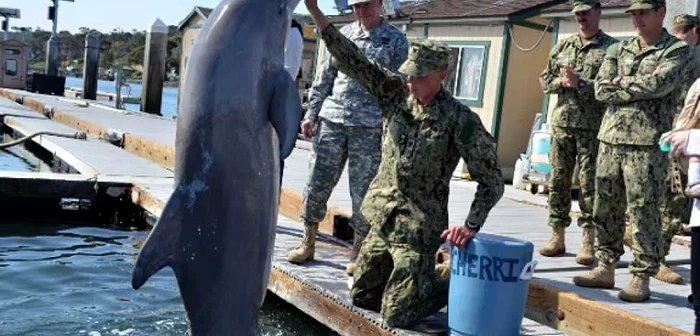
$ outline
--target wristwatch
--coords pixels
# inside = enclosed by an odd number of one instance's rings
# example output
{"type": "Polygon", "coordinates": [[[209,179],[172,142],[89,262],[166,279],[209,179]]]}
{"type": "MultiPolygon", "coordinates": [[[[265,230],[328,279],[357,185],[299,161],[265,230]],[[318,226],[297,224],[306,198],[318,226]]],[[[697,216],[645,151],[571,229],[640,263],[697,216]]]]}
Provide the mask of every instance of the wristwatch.
{"type": "Polygon", "coordinates": [[[465,226],[471,230],[476,232],[478,233],[481,228],[481,226],[477,224],[470,221],[466,221],[465,226]]]}

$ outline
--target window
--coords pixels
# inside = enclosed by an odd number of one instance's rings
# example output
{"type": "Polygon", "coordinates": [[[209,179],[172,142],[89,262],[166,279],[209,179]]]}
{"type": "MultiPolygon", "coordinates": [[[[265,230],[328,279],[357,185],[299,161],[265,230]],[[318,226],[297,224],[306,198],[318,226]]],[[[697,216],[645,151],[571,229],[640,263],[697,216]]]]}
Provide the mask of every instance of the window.
{"type": "Polygon", "coordinates": [[[22,52],[18,49],[14,48],[5,48],[4,51],[5,54],[8,55],[18,55],[22,52]]]}
{"type": "Polygon", "coordinates": [[[10,76],[16,76],[18,73],[18,64],[17,60],[12,59],[8,59],[7,61],[6,59],[5,70],[5,75],[10,76]]]}
{"type": "Polygon", "coordinates": [[[486,76],[486,67],[488,56],[489,42],[458,42],[456,43],[448,43],[451,47],[451,52],[450,65],[447,78],[443,84],[447,90],[453,94],[453,96],[468,106],[479,107],[483,106],[484,83],[486,76]]]}

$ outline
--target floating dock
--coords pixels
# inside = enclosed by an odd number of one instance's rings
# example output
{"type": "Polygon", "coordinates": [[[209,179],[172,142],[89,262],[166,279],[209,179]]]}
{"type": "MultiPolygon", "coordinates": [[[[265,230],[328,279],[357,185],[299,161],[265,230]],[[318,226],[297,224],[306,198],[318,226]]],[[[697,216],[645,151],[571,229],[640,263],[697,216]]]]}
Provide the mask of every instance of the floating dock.
{"type": "MultiPolygon", "coordinates": [[[[176,121],[142,113],[116,110],[87,102],[0,88],[0,119],[3,125],[21,136],[43,129],[67,133],[79,131],[88,133],[88,140],[82,140],[43,136],[32,141],[54,155],[54,160],[69,168],[73,174],[0,172],[0,198],[58,198],[95,199],[104,194],[124,197],[145,210],[154,219],[159,216],[172,190],[176,121]]],[[[341,335],[415,335],[444,334],[446,323],[444,310],[409,330],[387,328],[377,313],[353,307],[349,299],[348,278],[344,270],[350,254],[350,244],[342,239],[351,207],[347,177],[344,173],[331,198],[328,214],[321,224],[322,237],[316,247],[316,261],[300,266],[286,262],[286,253],[300,241],[304,229],[298,221],[301,205],[301,194],[307,175],[309,144],[301,140],[286,163],[272,271],[268,289],[341,335]]],[[[573,224],[567,234],[568,254],[559,258],[544,258],[535,253],[534,257],[539,263],[530,286],[526,314],[521,330],[523,335],[691,335],[694,323],[694,313],[686,298],[690,291],[690,285],[670,285],[651,279],[652,299],[645,303],[624,303],[617,298],[617,293],[632,278],[626,268],[632,255],[628,250],[618,265],[615,290],[586,289],[574,286],[571,279],[589,268],[574,263],[582,231],[573,224]]],[[[549,240],[550,228],[545,224],[548,214],[541,197],[510,188],[490,215],[483,231],[531,241],[536,247],[549,240]]],[[[455,179],[451,184],[449,211],[452,224],[459,225],[467,215],[476,187],[475,183],[455,179]]],[[[690,253],[687,245],[674,244],[666,261],[688,280],[690,253]]]]}

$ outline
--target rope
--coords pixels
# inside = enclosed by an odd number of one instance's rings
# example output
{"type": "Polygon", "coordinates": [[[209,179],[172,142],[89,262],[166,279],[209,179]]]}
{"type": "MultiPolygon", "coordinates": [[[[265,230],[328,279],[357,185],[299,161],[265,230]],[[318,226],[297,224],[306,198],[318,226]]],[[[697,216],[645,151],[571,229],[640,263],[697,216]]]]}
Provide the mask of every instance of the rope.
{"type": "Polygon", "coordinates": [[[550,22],[543,31],[540,36],[538,40],[533,47],[529,48],[524,48],[517,44],[517,43],[513,34],[512,28],[512,24],[508,24],[507,26],[508,28],[508,32],[511,38],[511,40],[514,46],[518,49],[523,52],[529,52],[535,50],[542,42],[548,30],[551,28],[552,22],[550,22]]]}
{"type": "Polygon", "coordinates": [[[83,140],[87,139],[87,135],[83,132],[77,132],[73,134],[59,133],[44,131],[39,131],[41,132],[36,132],[25,137],[17,140],[5,143],[0,144],[0,149],[6,149],[16,145],[21,144],[37,136],[44,135],[56,136],[57,137],[71,138],[83,140]]]}

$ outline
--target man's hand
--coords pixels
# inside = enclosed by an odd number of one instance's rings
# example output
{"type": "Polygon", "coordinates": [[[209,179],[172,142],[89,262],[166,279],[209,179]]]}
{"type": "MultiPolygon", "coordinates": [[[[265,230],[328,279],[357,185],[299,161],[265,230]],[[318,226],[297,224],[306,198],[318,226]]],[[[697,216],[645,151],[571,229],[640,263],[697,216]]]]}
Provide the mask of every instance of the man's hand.
{"type": "Polygon", "coordinates": [[[305,0],[305,5],[309,13],[312,17],[316,25],[319,32],[322,32],[329,24],[322,11],[319,9],[317,0],[305,0]]]}
{"type": "Polygon", "coordinates": [[[316,0],[305,0],[305,5],[307,9],[307,11],[310,11],[318,9],[318,1],[316,0]]]}
{"type": "Polygon", "coordinates": [[[562,77],[561,81],[561,85],[566,88],[578,88],[579,83],[580,79],[578,75],[576,73],[572,65],[567,65],[565,73],[562,77]]]}
{"type": "Polygon", "coordinates": [[[468,228],[465,226],[456,226],[446,230],[441,234],[441,238],[446,238],[452,246],[456,246],[460,248],[463,248],[469,240],[475,236],[477,232],[468,228]]]}
{"type": "Polygon", "coordinates": [[[684,151],[686,147],[689,133],[691,131],[685,130],[687,131],[678,131],[665,133],[661,137],[662,140],[667,141],[671,143],[671,148],[670,152],[671,156],[675,157],[679,157],[684,155],[684,151]]]}
{"type": "Polygon", "coordinates": [[[301,129],[302,133],[306,140],[310,140],[314,135],[315,122],[314,121],[309,119],[305,119],[302,123],[301,125],[301,129]]]}

